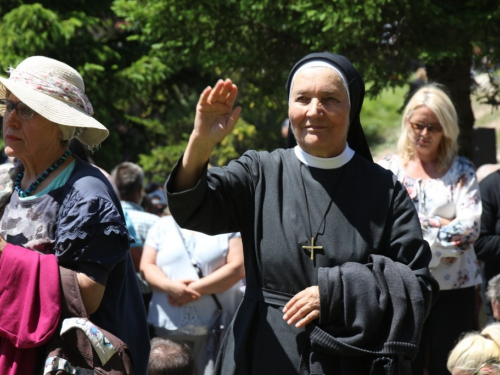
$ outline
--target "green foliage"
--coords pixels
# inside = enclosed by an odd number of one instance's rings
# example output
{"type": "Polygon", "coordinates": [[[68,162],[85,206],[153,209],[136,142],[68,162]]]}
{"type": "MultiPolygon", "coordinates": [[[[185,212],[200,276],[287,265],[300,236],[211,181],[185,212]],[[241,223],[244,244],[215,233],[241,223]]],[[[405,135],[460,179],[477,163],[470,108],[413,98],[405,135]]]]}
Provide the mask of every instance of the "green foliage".
{"type": "MultiPolygon", "coordinates": [[[[8,13],[3,17],[3,21],[0,25],[2,56],[2,67],[5,68],[9,65],[15,65],[25,58],[27,53],[34,53],[38,51],[43,51],[48,55],[54,54],[58,48],[68,45],[70,40],[76,29],[82,27],[82,22],[76,17],[69,17],[66,19],[61,19],[57,13],[45,8],[40,4],[34,4],[32,5],[22,5],[8,13]],[[8,64],[4,63],[9,60],[8,64]]],[[[93,23],[95,19],[90,18],[88,22],[93,23]]]]}
{"type": "Polygon", "coordinates": [[[369,143],[371,151],[375,155],[384,150],[392,148],[392,152],[396,152],[395,145],[400,133],[402,111],[405,98],[409,88],[406,84],[402,87],[383,89],[377,97],[365,99],[361,114],[361,122],[369,143]]]}
{"type": "Polygon", "coordinates": [[[254,140],[254,136],[256,135],[256,131],[255,126],[247,123],[244,119],[240,119],[237,124],[233,132],[225,138],[215,150],[212,156],[211,161],[212,164],[220,166],[227,164],[229,161],[238,157],[249,149],[254,149],[258,148],[254,140]]]}
{"type": "MultiPolygon", "coordinates": [[[[46,0],[42,2],[15,0],[0,0],[0,50],[0,68],[4,70],[31,55],[39,54],[59,59],[78,69],[83,76],[98,119],[110,129],[111,135],[94,157],[97,163],[108,170],[122,160],[139,161],[151,179],[161,182],[182,152],[191,130],[198,96],[207,85],[212,85],[220,78],[230,77],[239,87],[238,105],[242,107],[242,117],[234,133],[220,144],[210,162],[223,165],[249,148],[270,150],[282,146],[280,124],[287,116],[285,84],[289,70],[299,58],[312,51],[330,51],[347,55],[370,85],[362,116],[366,132],[373,147],[393,136],[392,123],[399,125],[399,105],[383,104],[383,98],[389,95],[402,100],[405,84],[418,63],[447,68],[430,70],[437,81],[446,73],[456,81],[469,79],[450,62],[471,60],[472,47],[477,47],[476,63],[486,55],[494,62],[499,58],[500,10],[498,2],[489,0],[460,1],[452,0],[333,0],[329,2],[314,0],[271,1],[267,0],[113,0],[46,0]]],[[[451,89],[467,97],[468,92],[459,87],[451,89]]],[[[470,122],[462,126],[473,127],[470,122]]]]}
{"type": "MultiPolygon", "coordinates": [[[[114,108],[112,101],[120,97],[120,84],[113,77],[114,66],[120,62],[121,57],[116,48],[116,43],[119,38],[114,29],[113,14],[110,9],[111,1],[75,1],[68,7],[68,2],[58,1],[44,1],[44,4],[19,1],[9,1],[10,8],[1,3],[2,9],[10,9],[3,15],[0,25],[0,51],[0,70],[4,71],[10,66],[15,66],[27,57],[35,55],[43,55],[63,61],[76,68],[82,75],[86,84],[86,92],[93,103],[96,117],[113,132],[119,124],[123,114],[114,108]]],[[[121,159],[122,140],[115,135],[112,143],[108,139],[104,147],[97,151],[93,158],[104,167],[109,169],[121,159]]]]}

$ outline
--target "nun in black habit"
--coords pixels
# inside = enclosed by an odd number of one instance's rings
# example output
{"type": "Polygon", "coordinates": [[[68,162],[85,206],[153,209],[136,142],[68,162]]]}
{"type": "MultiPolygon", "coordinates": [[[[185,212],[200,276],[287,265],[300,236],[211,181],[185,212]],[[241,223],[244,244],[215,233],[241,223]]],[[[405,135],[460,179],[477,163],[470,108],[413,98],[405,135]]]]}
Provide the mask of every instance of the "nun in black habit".
{"type": "Polygon", "coordinates": [[[229,232],[241,232],[244,248],[247,285],[245,296],[225,337],[216,365],[215,374],[410,374],[409,362],[416,354],[423,322],[438,289],[427,268],[431,255],[428,245],[422,238],[419,221],[407,192],[391,173],[373,163],[359,118],[364,96],[364,82],[346,57],[329,53],[313,53],[303,58],[293,67],[286,85],[289,101],[289,116],[293,132],[298,144],[295,148],[265,152],[249,151],[225,167],[207,169],[208,160],[215,145],[231,132],[239,117],[241,108],[233,108],[238,88],[228,79],[204,90],[198,102],[194,128],[185,152],[166,183],[170,210],[180,226],[212,235],[229,232]]]}

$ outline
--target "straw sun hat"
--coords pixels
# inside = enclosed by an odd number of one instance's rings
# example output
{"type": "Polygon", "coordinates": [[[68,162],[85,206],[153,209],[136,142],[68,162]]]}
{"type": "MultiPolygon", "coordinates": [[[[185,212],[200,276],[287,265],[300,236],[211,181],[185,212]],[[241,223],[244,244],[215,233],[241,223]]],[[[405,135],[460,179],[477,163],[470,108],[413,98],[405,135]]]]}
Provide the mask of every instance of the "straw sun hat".
{"type": "Polygon", "coordinates": [[[9,91],[33,110],[45,118],[61,126],[68,127],[68,132],[63,131],[63,133],[69,134],[68,138],[76,137],[90,148],[97,146],[108,136],[109,132],[102,124],[93,118],[93,108],[85,93],[85,87],[82,77],[77,71],[66,64],[53,59],[41,56],[35,56],[24,59],[15,69],[9,68],[9,79],[0,77],[0,98],[6,98],[6,91],[9,91]]]}

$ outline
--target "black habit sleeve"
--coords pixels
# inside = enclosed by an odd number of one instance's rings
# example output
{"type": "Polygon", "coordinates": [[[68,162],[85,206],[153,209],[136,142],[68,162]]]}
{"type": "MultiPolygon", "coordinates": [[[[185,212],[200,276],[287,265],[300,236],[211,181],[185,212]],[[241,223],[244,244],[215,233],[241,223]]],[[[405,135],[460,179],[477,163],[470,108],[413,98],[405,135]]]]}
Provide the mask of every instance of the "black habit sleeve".
{"type": "Polygon", "coordinates": [[[169,208],[178,224],[183,228],[201,231],[206,234],[213,235],[224,233],[239,232],[249,218],[244,213],[250,213],[252,209],[254,190],[253,181],[258,178],[258,171],[252,169],[253,164],[244,162],[248,157],[246,153],[240,158],[243,162],[235,161],[243,173],[226,173],[222,168],[213,168],[214,173],[210,173],[210,181],[207,177],[207,168],[202,174],[200,180],[194,188],[183,192],[173,192],[171,181],[175,179],[179,164],[182,162],[182,156],[166,182],[165,187],[169,208]],[[217,218],[212,220],[207,218],[217,218]],[[220,211],[223,206],[223,212],[220,211]]]}
{"type": "Polygon", "coordinates": [[[500,258],[500,211],[499,207],[500,203],[500,172],[494,172],[482,180],[479,185],[482,203],[482,208],[480,236],[474,244],[474,246],[478,259],[485,262],[498,262],[500,258]]]}

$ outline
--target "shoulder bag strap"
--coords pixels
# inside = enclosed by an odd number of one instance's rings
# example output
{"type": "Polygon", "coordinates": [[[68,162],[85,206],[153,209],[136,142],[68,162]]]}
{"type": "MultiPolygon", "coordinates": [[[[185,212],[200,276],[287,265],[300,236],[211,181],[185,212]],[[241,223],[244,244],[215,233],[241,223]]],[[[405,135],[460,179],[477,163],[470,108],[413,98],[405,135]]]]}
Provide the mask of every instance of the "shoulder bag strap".
{"type": "MultiPolygon", "coordinates": [[[[176,224],[175,226],[177,229],[180,237],[183,243],[183,245],[190,259],[192,265],[195,269],[200,279],[204,277],[203,273],[197,262],[195,260],[186,244],[184,236],[179,226],[176,224]]],[[[211,294],[212,297],[216,305],[219,312],[222,312],[222,306],[220,302],[215,294],[211,294]]]]}

